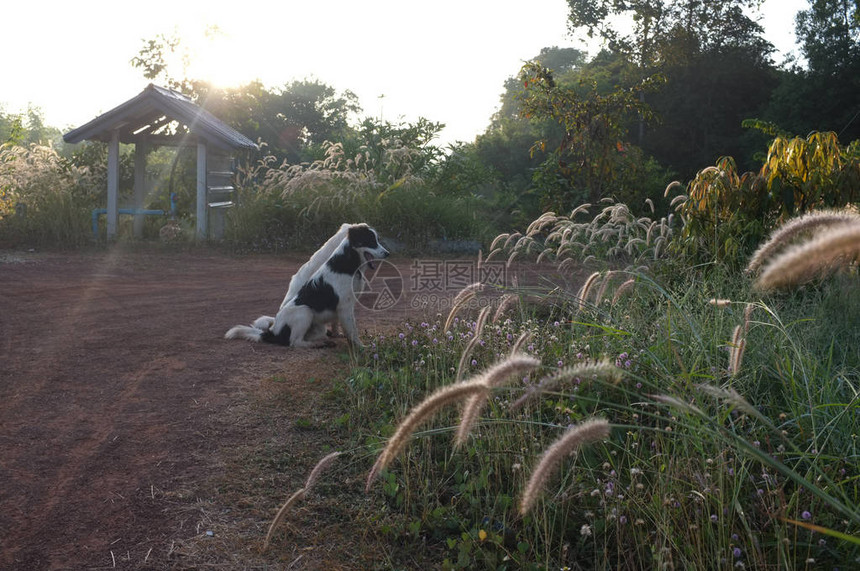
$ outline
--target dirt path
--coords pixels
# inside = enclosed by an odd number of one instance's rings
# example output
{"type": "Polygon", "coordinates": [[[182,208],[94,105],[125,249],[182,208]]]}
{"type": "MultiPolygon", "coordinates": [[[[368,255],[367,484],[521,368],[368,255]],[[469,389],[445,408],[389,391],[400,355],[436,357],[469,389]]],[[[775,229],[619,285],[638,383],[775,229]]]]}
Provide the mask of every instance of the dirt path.
{"type": "MultiPolygon", "coordinates": [[[[208,251],[170,252],[116,248],[106,252],[82,254],[0,254],[0,556],[1,569],[165,568],[174,543],[201,533],[194,516],[180,516],[173,491],[188,488],[192,481],[205,477],[198,459],[215,449],[206,427],[230,404],[233,395],[287,369],[304,378],[336,376],[348,366],[342,360],[335,363],[320,350],[297,350],[221,339],[226,328],[277,308],[289,278],[303,259],[268,256],[235,257],[208,251]],[[285,367],[286,351],[290,351],[290,367],[285,367]]],[[[397,310],[359,313],[359,326],[365,330],[400,322],[409,308],[402,303],[397,310]]],[[[302,404],[302,387],[298,382],[291,395],[297,406],[302,404]]]]}

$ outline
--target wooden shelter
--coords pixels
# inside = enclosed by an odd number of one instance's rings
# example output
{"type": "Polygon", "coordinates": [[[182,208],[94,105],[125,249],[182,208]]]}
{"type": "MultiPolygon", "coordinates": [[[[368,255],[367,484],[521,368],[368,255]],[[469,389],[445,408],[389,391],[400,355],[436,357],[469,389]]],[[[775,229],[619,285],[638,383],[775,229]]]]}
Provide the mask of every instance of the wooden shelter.
{"type": "Polygon", "coordinates": [[[107,239],[115,238],[118,229],[119,143],[135,144],[134,185],[135,236],[142,236],[145,190],[146,151],[152,146],[197,146],[196,236],[201,240],[208,236],[209,210],[230,206],[229,193],[233,190],[229,183],[231,173],[224,170],[211,170],[211,166],[220,162],[237,150],[258,148],[254,142],[224,123],[180,93],[150,84],[137,96],[64,135],[63,139],[68,143],[77,143],[88,139],[108,142],[107,239]],[[187,132],[177,133],[170,125],[181,124],[187,132]]]}

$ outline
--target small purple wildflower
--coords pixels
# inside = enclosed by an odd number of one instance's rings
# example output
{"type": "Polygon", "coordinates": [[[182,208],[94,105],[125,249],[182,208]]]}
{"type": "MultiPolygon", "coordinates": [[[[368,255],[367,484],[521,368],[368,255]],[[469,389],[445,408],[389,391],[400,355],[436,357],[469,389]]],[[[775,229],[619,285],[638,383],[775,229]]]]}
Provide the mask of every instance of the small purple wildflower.
{"type": "Polygon", "coordinates": [[[477,361],[474,359],[472,359],[471,364],[472,366],[476,366],[477,365],[477,361]]]}
{"type": "Polygon", "coordinates": [[[808,511],[803,511],[801,514],[801,518],[804,520],[808,520],[812,518],[812,514],[808,511]]]}
{"type": "Polygon", "coordinates": [[[417,346],[418,344],[418,340],[413,340],[412,342],[412,346],[417,346]]]}
{"type": "Polygon", "coordinates": [[[733,554],[735,558],[740,558],[742,555],[742,551],[739,547],[735,547],[733,550],[733,554]]]}

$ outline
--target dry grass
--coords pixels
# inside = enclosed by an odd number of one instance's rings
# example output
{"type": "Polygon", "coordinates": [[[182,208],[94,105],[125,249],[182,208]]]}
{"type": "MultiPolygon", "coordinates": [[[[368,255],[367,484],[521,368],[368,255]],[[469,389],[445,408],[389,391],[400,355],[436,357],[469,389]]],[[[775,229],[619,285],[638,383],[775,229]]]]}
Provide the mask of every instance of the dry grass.
{"type": "Polygon", "coordinates": [[[853,224],[860,224],[860,215],[850,211],[830,210],[823,210],[809,213],[790,220],[772,232],[768,239],[758,248],[751,258],[746,269],[746,273],[757,273],[765,262],[776,253],[790,244],[797,237],[826,228],[830,228],[848,223],[853,224]]]}
{"type": "Polygon", "coordinates": [[[609,437],[610,425],[605,419],[590,419],[568,429],[563,436],[558,439],[544,451],[527,484],[520,504],[520,513],[525,514],[532,508],[540,492],[545,486],[550,476],[555,470],[565,456],[570,454],[586,443],[601,441],[609,437]]]}
{"type": "Polygon", "coordinates": [[[833,226],[819,233],[811,239],[791,247],[772,259],[755,282],[755,288],[764,291],[798,286],[853,263],[860,258],[860,222],[833,226]]]}

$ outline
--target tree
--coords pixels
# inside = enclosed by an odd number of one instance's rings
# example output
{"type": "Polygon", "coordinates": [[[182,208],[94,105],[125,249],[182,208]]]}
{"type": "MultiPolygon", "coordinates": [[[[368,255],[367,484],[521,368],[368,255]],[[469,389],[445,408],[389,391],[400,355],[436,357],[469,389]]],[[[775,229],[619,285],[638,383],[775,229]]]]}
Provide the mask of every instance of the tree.
{"type": "Polygon", "coordinates": [[[811,0],[809,9],[798,14],[796,22],[796,34],[801,43],[801,50],[806,60],[806,69],[796,65],[782,73],[780,85],[775,92],[767,113],[767,118],[789,131],[804,135],[812,131],[836,131],[842,140],[855,140],[860,138],[860,102],[857,95],[860,91],[860,5],[857,0],[811,0]]]}
{"type": "Polygon", "coordinates": [[[140,69],[145,77],[184,94],[250,138],[263,140],[268,146],[267,152],[292,162],[303,161],[303,147],[339,137],[348,126],[350,118],[361,111],[357,96],[349,90],[339,94],[334,88],[316,80],[296,80],[277,89],[267,89],[258,80],[237,88],[217,89],[202,79],[187,77],[191,55],[177,35],[162,35],[145,41],[138,55],[131,60],[133,66],[140,69]]]}
{"type": "Polygon", "coordinates": [[[587,0],[569,0],[571,30],[581,30],[604,39],[611,53],[632,65],[620,67],[616,79],[621,86],[631,86],[647,77],[659,74],[666,78],[665,85],[647,95],[641,92],[642,102],[648,103],[659,120],[646,129],[646,122],[639,120],[631,139],[662,163],[670,165],[686,177],[691,176],[703,164],[710,164],[720,155],[731,154],[743,161],[747,146],[739,144],[743,136],[741,121],[763,113],[776,81],[770,56],[774,47],[762,37],[763,29],[747,15],[747,10],[758,8],[761,0],[733,0],[722,2],[703,2],[699,0],[587,0]],[[630,32],[616,23],[623,18],[634,23],[630,32]]]}
{"type": "MultiPolygon", "coordinates": [[[[563,209],[572,207],[581,201],[596,202],[606,194],[625,190],[626,186],[633,182],[629,177],[631,169],[642,157],[638,155],[632,163],[628,158],[632,148],[626,140],[627,126],[631,117],[651,118],[650,109],[642,103],[640,93],[652,87],[655,82],[650,80],[628,89],[616,89],[607,94],[598,93],[595,85],[586,86],[586,91],[569,86],[558,85],[550,71],[534,62],[525,65],[520,76],[526,89],[521,99],[525,116],[556,121],[563,130],[561,141],[536,175],[535,182],[542,183],[546,190],[543,199],[546,207],[563,209]]],[[[539,141],[532,147],[532,153],[547,150],[546,141],[539,141]]]]}
{"type": "Polygon", "coordinates": [[[267,152],[292,163],[306,159],[305,150],[308,146],[318,145],[327,140],[340,140],[350,128],[350,119],[361,111],[356,95],[349,91],[339,93],[333,88],[316,80],[296,80],[278,89],[268,90],[258,81],[237,88],[227,89],[215,89],[205,85],[199,86],[198,102],[214,114],[253,140],[260,139],[268,145],[267,152]]]}

